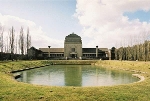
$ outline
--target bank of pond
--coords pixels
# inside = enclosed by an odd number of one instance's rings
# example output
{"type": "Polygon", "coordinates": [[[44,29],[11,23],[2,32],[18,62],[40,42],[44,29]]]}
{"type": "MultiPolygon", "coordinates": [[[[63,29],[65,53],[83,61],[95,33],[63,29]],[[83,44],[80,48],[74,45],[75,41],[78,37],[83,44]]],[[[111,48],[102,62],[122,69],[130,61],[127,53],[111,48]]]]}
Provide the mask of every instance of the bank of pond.
{"type": "Polygon", "coordinates": [[[80,61],[76,60],[54,60],[48,61],[42,60],[44,61],[30,61],[4,62],[0,62],[0,77],[1,75],[0,83],[0,87],[3,87],[0,90],[0,100],[8,100],[6,101],[13,100],[17,101],[24,100],[34,100],[32,101],[41,100],[60,100],[64,101],[73,100],[87,100],[85,101],[98,100],[112,101],[118,100],[118,101],[122,100],[127,101],[134,100],[138,101],[150,99],[149,95],[150,83],[149,77],[150,71],[150,62],[124,61],[108,61],[84,60],[80,61]]]}
{"type": "Polygon", "coordinates": [[[126,84],[136,82],[140,80],[136,76],[132,76],[132,73],[130,73],[125,71],[117,70],[113,70],[97,66],[93,65],[49,65],[51,66],[47,66],[40,68],[33,69],[31,70],[27,70],[15,73],[12,75],[15,75],[15,79],[18,81],[27,83],[43,85],[56,86],[76,86],[80,87],[95,86],[109,86],[113,85],[126,84]]]}

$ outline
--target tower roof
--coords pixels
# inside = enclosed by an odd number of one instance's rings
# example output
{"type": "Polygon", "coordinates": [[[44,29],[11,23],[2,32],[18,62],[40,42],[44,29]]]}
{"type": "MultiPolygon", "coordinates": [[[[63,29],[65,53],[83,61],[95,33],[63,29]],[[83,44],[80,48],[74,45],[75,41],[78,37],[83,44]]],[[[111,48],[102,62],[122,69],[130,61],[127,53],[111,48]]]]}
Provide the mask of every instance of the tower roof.
{"type": "Polygon", "coordinates": [[[82,43],[81,37],[76,34],[72,33],[73,34],[69,34],[69,35],[65,37],[65,43],[82,43]]]}

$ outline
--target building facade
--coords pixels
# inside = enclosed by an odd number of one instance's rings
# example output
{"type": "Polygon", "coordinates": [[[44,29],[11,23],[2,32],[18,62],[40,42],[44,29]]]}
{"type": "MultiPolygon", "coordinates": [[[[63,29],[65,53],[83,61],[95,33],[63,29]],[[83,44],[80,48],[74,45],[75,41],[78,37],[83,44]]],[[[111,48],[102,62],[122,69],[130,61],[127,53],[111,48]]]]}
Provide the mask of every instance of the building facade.
{"type": "Polygon", "coordinates": [[[82,42],[81,37],[73,33],[65,37],[64,46],[64,57],[69,58],[67,57],[73,58],[82,57],[82,42]]]}
{"type": "Polygon", "coordinates": [[[109,59],[110,53],[108,49],[109,48],[98,48],[98,46],[97,46],[94,48],[82,48],[82,41],[81,37],[76,34],[72,33],[65,37],[64,44],[64,48],[49,48],[51,47],[43,48],[39,48],[43,53],[43,57],[48,57],[52,59],[109,59]]]}

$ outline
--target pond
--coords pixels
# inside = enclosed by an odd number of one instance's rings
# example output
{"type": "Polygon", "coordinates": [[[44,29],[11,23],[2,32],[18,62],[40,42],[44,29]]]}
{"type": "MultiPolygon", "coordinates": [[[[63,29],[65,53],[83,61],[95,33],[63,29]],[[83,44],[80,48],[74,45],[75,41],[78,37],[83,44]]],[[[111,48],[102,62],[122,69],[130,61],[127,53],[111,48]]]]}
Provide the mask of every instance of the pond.
{"type": "Polygon", "coordinates": [[[97,66],[87,65],[52,65],[48,66],[35,69],[20,72],[21,74],[21,78],[19,78],[16,80],[27,83],[42,85],[59,86],[76,86],[80,87],[91,86],[109,86],[113,85],[126,84],[135,82],[139,80],[137,77],[133,77],[131,73],[125,71],[113,70],[108,69],[97,66]]]}

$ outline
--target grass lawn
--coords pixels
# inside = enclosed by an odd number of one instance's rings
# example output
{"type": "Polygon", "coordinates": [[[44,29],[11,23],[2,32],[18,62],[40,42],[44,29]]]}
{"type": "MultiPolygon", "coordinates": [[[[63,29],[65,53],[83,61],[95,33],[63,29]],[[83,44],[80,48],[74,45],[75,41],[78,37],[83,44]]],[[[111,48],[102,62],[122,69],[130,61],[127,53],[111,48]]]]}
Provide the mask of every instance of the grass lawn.
{"type": "Polygon", "coordinates": [[[12,77],[11,71],[32,67],[42,66],[52,62],[57,64],[58,63],[60,64],[64,62],[69,64],[70,63],[80,63],[80,61],[63,61],[59,60],[61,61],[26,61],[6,62],[0,62],[0,101],[150,101],[150,62],[129,61],[86,61],[82,61],[82,63],[92,63],[94,62],[96,66],[97,65],[102,66],[106,68],[124,70],[138,74],[145,77],[145,81],[130,84],[126,84],[113,86],[90,87],[60,87],[44,86],[29,84],[18,82],[12,77]]]}

